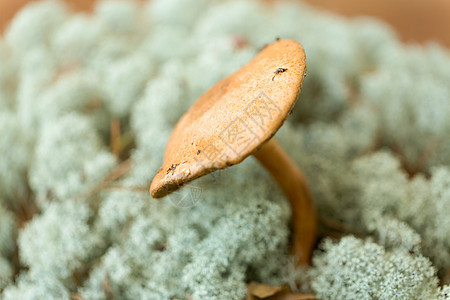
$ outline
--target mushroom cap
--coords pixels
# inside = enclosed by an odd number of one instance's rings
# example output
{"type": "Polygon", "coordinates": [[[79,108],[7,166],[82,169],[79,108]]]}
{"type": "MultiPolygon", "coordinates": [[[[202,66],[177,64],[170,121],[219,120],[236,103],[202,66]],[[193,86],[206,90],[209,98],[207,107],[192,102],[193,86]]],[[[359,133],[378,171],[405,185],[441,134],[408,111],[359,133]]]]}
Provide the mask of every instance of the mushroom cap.
{"type": "Polygon", "coordinates": [[[181,117],[174,129],[166,148],[163,165],[153,179],[150,189],[151,197],[160,198],[177,189],[185,183],[207,174],[239,163],[256,151],[277,132],[292,110],[299,95],[306,72],[306,57],[301,44],[293,40],[279,40],[267,46],[251,61],[234,74],[220,81],[198,99],[196,103],[181,117]]]}

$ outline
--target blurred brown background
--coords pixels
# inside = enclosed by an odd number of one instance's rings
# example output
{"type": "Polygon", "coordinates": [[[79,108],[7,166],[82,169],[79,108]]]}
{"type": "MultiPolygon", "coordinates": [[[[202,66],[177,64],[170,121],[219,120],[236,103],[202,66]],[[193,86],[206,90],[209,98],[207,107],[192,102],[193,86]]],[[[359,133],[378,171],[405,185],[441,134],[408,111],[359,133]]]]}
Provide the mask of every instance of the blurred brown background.
{"type": "Polygon", "coordinates": [[[306,2],[318,7],[350,17],[360,15],[373,16],[383,20],[395,28],[401,38],[407,42],[414,42],[437,41],[450,48],[450,0],[346,0],[304,0],[306,2]]]}
{"type": "MultiPolygon", "coordinates": [[[[450,0],[379,0],[375,1],[371,0],[303,0],[317,7],[349,17],[364,15],[377,17],[385,21],[395,28],[402,39],[406,42],[416,42],[437,41],[450,48],[450,0]]],[[[15,12],[31,0],[0,0],[0,32],[2,32],[15,12]]],[[[89,10],[92,6],[94,1],[90,0],[67,0],[75,10],[89,10]]],[[[275,0],[263,0],[266,1],[277,1],[275,0]]]]}

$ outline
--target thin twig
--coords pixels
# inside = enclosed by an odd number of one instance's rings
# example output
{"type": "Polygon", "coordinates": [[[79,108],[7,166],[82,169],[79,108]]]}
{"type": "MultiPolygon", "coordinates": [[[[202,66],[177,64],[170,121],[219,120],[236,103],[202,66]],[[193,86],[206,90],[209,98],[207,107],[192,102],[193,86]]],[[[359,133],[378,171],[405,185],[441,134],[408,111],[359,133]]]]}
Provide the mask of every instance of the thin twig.
{"type": "Polygon", "coordinates": [[[122,146],[121,145],[121,124],[119,118],[115,118],[111,120],[110,127],[110,137],[111,141],[110,142],[111,152],[118,158],[120,158],[122,146]]]}
{"type": "Polygon", "coordinates": [[[104,189],[111,183],[119,179],[123,176],[127,174],[130,170],[134,162],[130,157],[129,159],[128,159],[124,161],[115,168],[102,180],[96,185],[84,193],[83,193],[76,198],[79,199],[85,199],[90,197],[96,194],[104,189]]]}
{"type": "Polygon", "coordinates": [[[133,186],[115,185],[110,185],[102,188],[102,190],[122,190],[138,192],[147,192],[149,188],[149,186],[133,186]]]}

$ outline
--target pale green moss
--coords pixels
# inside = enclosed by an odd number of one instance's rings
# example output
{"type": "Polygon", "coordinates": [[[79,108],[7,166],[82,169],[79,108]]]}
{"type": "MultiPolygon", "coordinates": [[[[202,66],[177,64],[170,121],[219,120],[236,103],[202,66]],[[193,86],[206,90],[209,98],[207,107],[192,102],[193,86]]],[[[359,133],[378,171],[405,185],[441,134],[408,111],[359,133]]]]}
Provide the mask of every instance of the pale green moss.
{"type": "Polygon", "coordinates": [[[189,295],[196,299],[243,299],[247,281],[255,280],[272,284],[289,283],[293,289],[315,293],[324,299],[448,299],[449,286],[438,288],[437,282],[450,266],[449,206],[450,194],[449,97],[450,55],[438,46],[404,47],[386,26],[370,20],[347,20],[317,12],[303,3],[277,1],[269,8],[260,1],[227,0],[223,1],[151,0],[144,4],[120,0],[101,1],[90,14],[70,14],[62,2],[44,1],[28,6],[16,17],[0,43],[0,199],[0,286],[2,299],[71,299],[78,293],[85,299],[182,299],[189,295]],[[279,38],[294,38],[303,44],[307,54],[308,72],[298,104],[276,137],[306,174],[323,224],[343,224],[340,230],[363,238],[347,237],[333,243],[328,239],[314,256],[314,267],[295,271],[288,258],[290,212],[288,202],[271,177],[252,157],[232,168],[200,178],[165,199],[153,200],[146,189],[163,161],[165,146],[177,120],[213,84],[242,67],[265,45],[279,38]],[[110,122],[119,119],[124,139],[135,139],[130,153],[132,168],[112,185],[104,184],[117,162],[110,150],[110,122]],[[41,211],[26,223],[21,212],[32,201],[41,211]],[[9,260],[16,246],[17,235],[21,266],[13,266],[9,260]],[[15,282],[12,277],[18,267],[23,267],[15,282]],[[412,179],[405,169],[419,172],[412,179]]]}

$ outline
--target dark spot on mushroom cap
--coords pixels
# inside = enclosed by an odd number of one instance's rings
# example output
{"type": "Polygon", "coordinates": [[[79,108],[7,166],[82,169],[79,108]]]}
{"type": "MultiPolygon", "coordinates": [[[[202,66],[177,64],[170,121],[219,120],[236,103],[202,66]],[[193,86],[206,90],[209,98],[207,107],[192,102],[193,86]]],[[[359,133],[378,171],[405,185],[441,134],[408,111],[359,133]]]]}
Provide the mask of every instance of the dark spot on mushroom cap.
{"type": "Polygon", "coordinates": [[[178,165],[180,165],[180,163],[176,163],[178,164],[173,164],[166,170],[166,174],[170,173],[172,171],[173,174],[178,165]]]}
{"type": "Polygon", "coordinates": [[[273,73],[278,74],[283,73],[283,72],[287,71],[287,68],[279,68],[273,73]]]}
{"type": "Polygon", "coordinates": [[[286,71],[287,71],[287,68],[279,67],[281,68],[276,68],[278,69],[274,71],[274,75],[275,74],[272,78],[272,82],[274,80],[275,76],[276,75],[277,75],[286,71]]]}

